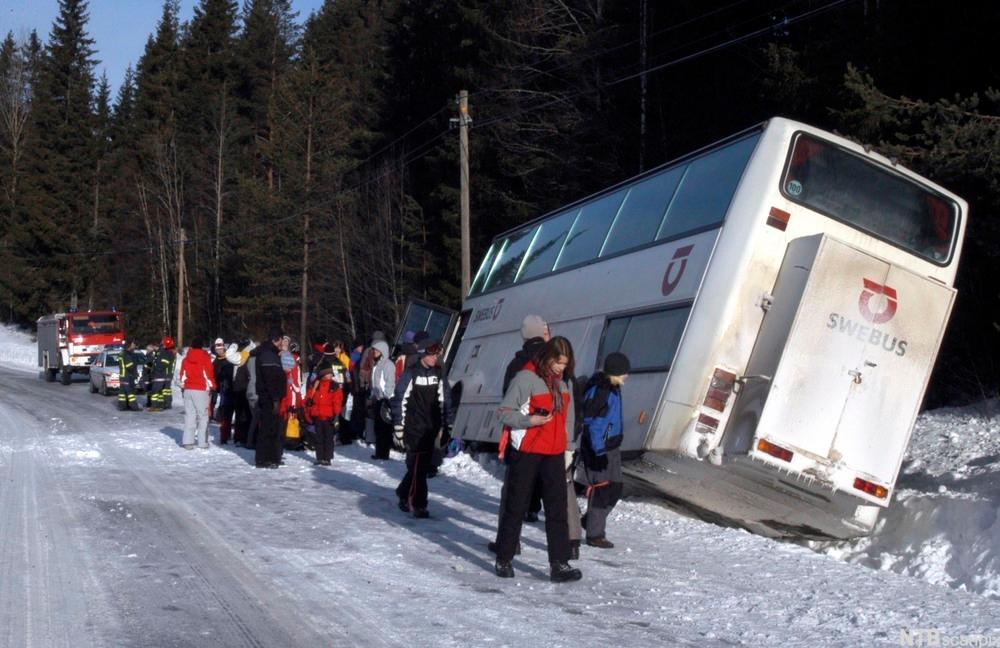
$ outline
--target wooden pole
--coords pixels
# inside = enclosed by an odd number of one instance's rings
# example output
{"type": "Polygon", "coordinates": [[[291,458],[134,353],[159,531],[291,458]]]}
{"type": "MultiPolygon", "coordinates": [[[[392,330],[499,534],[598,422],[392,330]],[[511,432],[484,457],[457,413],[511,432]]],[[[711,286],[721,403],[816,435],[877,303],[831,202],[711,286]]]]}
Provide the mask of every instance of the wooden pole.
{"type": "Polygon", "coordinates": [[[460,180],[461,194],[460,204],[461,218],[461,299],[465,299],[469,292],[471,284],[470,215],[469,176],[469,151],[468,126],[470,122],[467,90],[461,90],[459,96],[459,113],[461,176],[460,180]]]}
{"type": "Polygon", "coordinates": [[[175,343],[178,349],[183,345],[184,307],[184,289],[186,278],[185,255],[185,250],[186,236],[185,231],[182,227],[180,230],[180,241],[178,258],[177,295],[177,323],[175,343]]]}

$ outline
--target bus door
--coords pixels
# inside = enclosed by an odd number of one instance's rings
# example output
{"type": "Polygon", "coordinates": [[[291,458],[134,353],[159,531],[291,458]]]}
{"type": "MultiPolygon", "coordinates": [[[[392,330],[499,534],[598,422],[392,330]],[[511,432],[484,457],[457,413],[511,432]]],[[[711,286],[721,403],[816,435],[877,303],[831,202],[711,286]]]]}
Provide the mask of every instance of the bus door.
{"type": "Polygon", "coordinates": [[[449,357],[449,348],[453,340],[459,315],[456,311],[421,300],[411,300],[408,304],[395,339],[395,346],[399,347],[407,336],[411,337],[420,331],[424,331],[429,335],[430,339],[439,341],[444,348],[441,357],[442,361],[449,357]]]}
{"type": "Polygon", "coordinates": [[[950,312],[955,292],[951,288],[898,267],[830,237],[818,235],[790,242],[773,294],[773,304],[767,314],[749,364],[744,388],[726,430],[740,430],[744,441],[748,438],[746,423],[759,417],[747,452],[764,459],[759,439],[771,444],[770,461],[777,457],[801,469],[806,464],[814,475],[842,485],[845,478],[849,489],[855,477],[891,491],[950,312]]]}

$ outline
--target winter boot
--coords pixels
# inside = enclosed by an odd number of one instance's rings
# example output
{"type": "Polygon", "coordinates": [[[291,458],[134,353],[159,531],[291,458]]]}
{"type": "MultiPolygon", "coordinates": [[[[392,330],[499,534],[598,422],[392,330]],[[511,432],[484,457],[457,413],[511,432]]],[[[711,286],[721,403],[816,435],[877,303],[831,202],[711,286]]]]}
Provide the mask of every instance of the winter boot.
{"type": "Polygon", "coordinates": [[[615,546],[612,542],[606,539],[606,537],[600,537],[598,538],[587,538],[586,542],[588,546],[591,546],[605,549],[609,549],[615,546]]]}
{"type": "Polygon", "coordinates": [[[498,577],[503,578],[513,578],[515,575],[511,562],[497,559],[495,563],[495,572],[498,577]]]}
{"type": "Polygon", "coordinates": [[[571,567],[567,562],[555,562],[550,564],[551,569],[550,574],[550,581],[558,583],[576,581],[582,579],[582,573],[579,569],[571,567]]]}
{"type": "Polygon", "coordinates": [[[410,505],[406,499],[400,498],[398,502],[398,506],[401,511],[408,513],[410,512],[410,505]]]}
{"type": "Polygon", "coordinates": [[[430,517],[427,508],[417,508],[413,510],[413,517],[420,519],[425,519],[430,517]]]}
{"type": "MultiPolygon", "coordinates": [[[[488,542],[488,549],[491,553],[496,554],[497,552],[497,544],[494,542],[488,542]]],[[[519,540],[515,546],[515,555],[521,555],[521,544],[519,540]]]]}

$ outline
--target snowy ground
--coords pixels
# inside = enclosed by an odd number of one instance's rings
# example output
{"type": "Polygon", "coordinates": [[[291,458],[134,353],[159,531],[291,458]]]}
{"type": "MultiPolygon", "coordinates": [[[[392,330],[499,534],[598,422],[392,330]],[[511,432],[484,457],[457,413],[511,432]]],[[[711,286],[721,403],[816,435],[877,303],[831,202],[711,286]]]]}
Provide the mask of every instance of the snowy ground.
{"type": "Polygon", "coordinates": [[[82,378],[69,387],[40,381],[36,374],[34,345],[26,335],[0,327],[0,646],[344,646],[468,646],[748,645],[817,646],[896,645],[926,629],[956,641],[974,634],[1000,646],[1000,570],[996,514],[1000,495],[998,424],[987,407],[931,412],[921,417],[895,501],[872,539],[805,547],[685,518],[653,501],[624,501],[608,524],[615,550],[582,549],[582,582],[566,585],[548,583],[542,526],[527,525],[515,580],[496,579],[485,545],[494,535],[500,482],[467,456],[451,460],[431,483],[431,520],[415,520],[397,511],[393,488],[404,471],[401,462],[375,463],[364,446],[340,447],[332,468],[319,468],[303,453],[287,454],[287,465],[276,471],[255,470],[251,452],[221,445],[206,451],[180,449],[181,413],[117,413],[112,399],[88,394],[82,378]]]}

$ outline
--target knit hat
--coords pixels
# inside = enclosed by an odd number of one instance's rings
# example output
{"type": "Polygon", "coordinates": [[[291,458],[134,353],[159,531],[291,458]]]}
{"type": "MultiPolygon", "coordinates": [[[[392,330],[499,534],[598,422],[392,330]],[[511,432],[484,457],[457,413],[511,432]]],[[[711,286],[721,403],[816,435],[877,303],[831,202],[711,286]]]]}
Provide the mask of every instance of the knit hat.
{"type": "Polygon", "coordinates": [[[409,330],[404,333],[402,343],[410,343],[414,342],[415,332],[409,330]]]}
{"type": "Polygon", "coordinates": [[[270,329],[268,336],[268,341],[272,341],[279,340],[285,335],[283,331],[280,327],[276,326],[270,329]]]}
{"type": "Polygon", "coordinates": [[[547,324],[544,319],[537,315],[528,315],[523,320],[521,328],[521,335],[523,340],[526,340],[537,337],[544,337],[545,331],[547,324]]]}
{"type": "Polygon", "coordinates": [[[604,360],[603,370],[606,375],[613,376],[620,376],[628,374],[631,368],[627,356],[619,352],[612,352],[604,360]]]}
{"type": "Polygon", "coordinates": [[[322,346],[322,351],[324,355],[332,355],[335,353],[334,349],[334,345],[331,343],[327,343],[322,346]]]}
{"type": "Polygon", "coordinates": [[[430,336],[428,332],[424,330],[416,332],[413,336],[412,342],[418,345],[422,342],[429,340],[430,336]]]}
{"type": "Polygon", "coordinates": [[[442,345],[437,341],[429,339],[426,339],[417,344],[417,349],[419,353],[426,355],[436,355],[440,353],[442,349],[442,345]]]}

